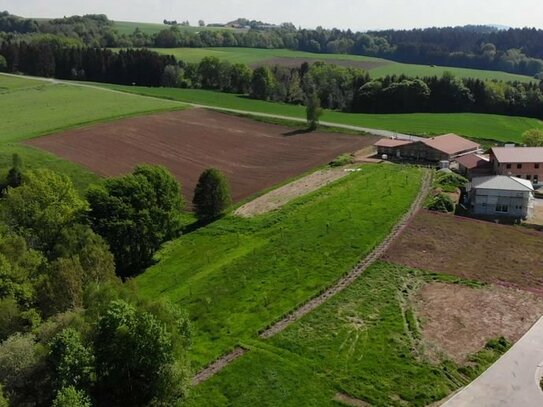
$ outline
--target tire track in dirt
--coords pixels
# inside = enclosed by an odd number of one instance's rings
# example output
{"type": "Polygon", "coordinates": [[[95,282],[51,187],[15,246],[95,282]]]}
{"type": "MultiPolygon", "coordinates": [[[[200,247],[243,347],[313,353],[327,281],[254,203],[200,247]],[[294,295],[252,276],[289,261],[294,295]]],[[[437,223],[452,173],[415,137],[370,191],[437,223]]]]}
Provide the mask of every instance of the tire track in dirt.
{"type": "MultiPolygon", "coordinates": [[[[407,226],[409,222],[423,205],[424,201],[430,190],[431,184],[431,174],[428,170],[424,170],[425,172],[419,193],[408,210],[397,224],[393,228],[390,234],[367,256],[345,276],[339,280],[336,284],[277,322],[267,329],[260,333],[260,338],[266,339],[274,336],[318,307],[328,300],[348,287],[370,266],[384,254],[392,243],[401,233],[407,226]]],[[[192,381],[193,385],[197,385],[208,379],[219,372],[232,362],[245,354],[249,351],[240,347],[236,347],[233,351],[220,358],[194,376],[192,381]]]]}

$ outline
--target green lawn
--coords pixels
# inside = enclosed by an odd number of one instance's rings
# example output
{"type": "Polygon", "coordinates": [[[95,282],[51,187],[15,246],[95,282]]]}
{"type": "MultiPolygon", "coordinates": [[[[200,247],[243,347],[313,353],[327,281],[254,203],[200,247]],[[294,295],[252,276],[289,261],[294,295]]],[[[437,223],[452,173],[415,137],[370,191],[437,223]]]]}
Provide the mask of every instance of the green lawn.
{"type": "MultiPolygon", "coordinates": [[[[520,143],[522,134],[526,130],[534,128],[543,128],[543,122],[532,118],[470,113],[424,113],[402,114],[362,114],[348,113],[326,110],[320,120],[324,122],[388,130],[408,134],[427,136],[443,134],[452,132],[467,137],[489,141],[510,142],[520,143]]],[[[275,114],[289,117],[300,118],[306,118],[305,108],[301,106],[255,100],[239,95],[203,90],[166,88],[157,88],[135,87],[117,85],[97,84],[106,87],[141,94],[185,102],[232,109],[237,109],[252,112],[275,114]]]]}
{"type": "Polygon", "coordinates": [[[339,61],[350,61],[359,62],[361,67],[367,69],[372,77],[383,77],[387,75],[397,75],[404,74],[410,76],[440,76],[446,71],[451,72],[459,77],[472,78],[487,80],[519,81],[526,82],[536,81],[535,79],[527,76],[494,71],[424,65],[406,64],[378,58],[354,55],[340,54],[318,54],[306,52],[280,49],[238,48],[222,47],[218,48],[154,48],[157,52],[174,55],[177,59],[189,62],[198,62],[206,56],[213,56],[235,63],[244,63],[250,65],[266,63],[274,58],[285,58],[300,59],[300,65],[304,60],[339,61]],[[379,64],[372,68],[366,68],[366,63],[375,63],[379,64]]]}
{"type": "Polygon", "coordinates": [[[84,189],[90,182],[95,181],[98,177],[77,165],[57,158],[50,154],[17,143],[30,138],[92,123],[111,120],[122,117],[151,112],[180,108],[180,104],[157,99],[142,98],[94,89],[53,83],[30,79],[12,77],[0,74],[0,146],[0,178],[5,173],[11,164],[11,155],[16,152],[22,157],[26,168],[46,167],[70,175],[80,190],[84,189]]]}
{"type": "Polygon", "coordinates": [[[369,269],[350,287],[269,341],[251,341],[247,344],[251,350],[215,376],[193,389],[188,406],[340,406],[331,399],[339,392],[366,402],[372,406],[425,406],[443,398],[456,389],[472,380],[492,363],[506,348],[488,348],[471,357],[469,369],[446,361],[431,363],[424,355],[417,325],[409,323],[415,318],[407,297],[410,290],[426,281],[441,279],[453,283],[463,283],[445,276],[438,276],[385,263],[377,263],[369,269]]]}
{"type": "Polygon", "coordinates": [[[251,219],[245,219],[229,216],[206,227],[182,237],[168,245],[158,255],[160,261],[135,280],[141,294],[150,297],[165,296],[187,309],[193,322],[194,342],[192,353],[195,366],[201,367],[225,353],[241,341],[255,336],[257,332],[336,281],[382,240],[409,206],[419,190],[421,175],[420,170],[404,166],[382,165],[369,165],[330,186],[298,199],[276,212],[251,219]]]}

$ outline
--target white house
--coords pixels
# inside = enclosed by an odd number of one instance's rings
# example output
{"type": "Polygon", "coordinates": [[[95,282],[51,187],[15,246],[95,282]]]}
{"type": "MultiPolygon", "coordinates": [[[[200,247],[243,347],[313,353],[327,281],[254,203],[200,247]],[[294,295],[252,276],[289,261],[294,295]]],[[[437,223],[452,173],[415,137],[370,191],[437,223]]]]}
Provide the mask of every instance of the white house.
{"type": "Polygon", "coordinates": [[[488,215],[504,217],[510,217],[518,219],[525,219],[532,216],[533,208],[533,193],[534,189],[531,182],[527,180],[510,176],[495,175],[497,176],[476,177],[468,184],[467,189],[470,210],[475,214],[482,215],[488,215]]]}

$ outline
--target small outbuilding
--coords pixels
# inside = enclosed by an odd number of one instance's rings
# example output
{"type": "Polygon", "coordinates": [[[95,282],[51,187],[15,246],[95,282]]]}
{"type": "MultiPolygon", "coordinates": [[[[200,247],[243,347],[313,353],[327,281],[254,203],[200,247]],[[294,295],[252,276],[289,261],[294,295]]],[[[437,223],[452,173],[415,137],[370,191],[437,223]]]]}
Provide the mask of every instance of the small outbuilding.
{"type": "Polygon", "coordinates": [[[476,215],[487,215],[512,218],[517,219],[526,219],[531,217],[533,211],[534,189],[530,181],[512,176],[495,175],[495,176],[478,177],[474,178],[467,186],[466,190],[469,202],[469,207],[471,212],[476,215]]]}
{"type": "Polygon", "coordinates": [[[454,160],[458,166],[458,172],[466,178],[471,179],[477,177],[487,176],[492,175],[492,166],[488,158],[482,155],[476,154],[469,154],[458,157],[454,160]]]}

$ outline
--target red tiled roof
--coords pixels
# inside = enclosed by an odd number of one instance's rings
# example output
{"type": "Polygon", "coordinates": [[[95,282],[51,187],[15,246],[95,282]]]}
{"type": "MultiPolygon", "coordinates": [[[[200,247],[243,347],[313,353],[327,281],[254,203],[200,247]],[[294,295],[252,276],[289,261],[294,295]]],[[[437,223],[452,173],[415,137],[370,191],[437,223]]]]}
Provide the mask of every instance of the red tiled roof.
{"type": "Polygon", "coordinates": [[[413,142],[408,140],[393,139],[383,138],[376,142],[374,145],[378,147],[396,147],[409,144],[413,142]]]}
{"type": "Polygon", "coordinates": [[[475,154],[466,154],[468,155],[461,156],[455,159],[455,161],[459,163],[459,164],[468,169],[472,169],[486,166],[490,165],[489,161],[486,160],[475,154]]]}
{"type": "Polygon", "coordinates": [[[491,149],[498,162],[503,163],[543,163],[543,147],[495,147],[491,149]]]}
{"type": "Polygon", "coordinates": [[[428,146],[447,154],[452,155],[460,153],[465,151],[476,150],[480,148],[480,145],[476,143],[464,138],[454,134],[446,134],[421,141],[428,146]]]}

